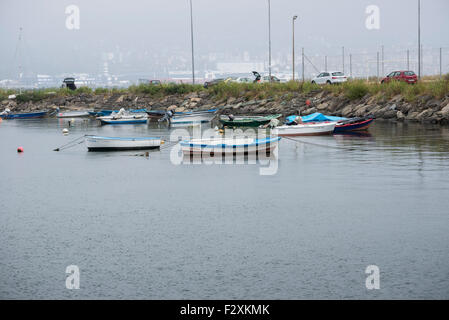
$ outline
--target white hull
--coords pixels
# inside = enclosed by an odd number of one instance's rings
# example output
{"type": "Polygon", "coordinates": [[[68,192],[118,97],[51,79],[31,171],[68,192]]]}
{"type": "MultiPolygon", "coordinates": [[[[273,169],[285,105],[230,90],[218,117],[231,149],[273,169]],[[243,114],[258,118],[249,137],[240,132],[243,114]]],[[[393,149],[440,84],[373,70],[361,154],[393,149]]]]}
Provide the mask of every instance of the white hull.
{"type": "Polygon", "coordinates": [[[65,112],[59,113],[57,114],[57,118],[73,118],[86,117],[90,117],[89,112],[85,111],[74,111],[70,112],[65,112]]]}
{"type": "Polygon", "coordinates": [[[272,152],[278,145],[279,138],[270,139],[269,143],[263,142],[265,139],[258,140],[254,138],[219,139],[196,139],[181,142],[181,151],[186,155],[215,154],[213,155],[222,154],[240,154],[263,153],[272,152]]]}
{"type": "Polygon", "coordinates": [[[173,124],[182,124],[201,123],[210,122],[215,116],[216,115],[212,113],[198,114],[193,114],[179,115],[175,115],[170,119],[170,123],[173,124]]]}
{"type": "Polygon", "coordinates": [[[157,148],[161,146],[161,139],[149,137],[150,138],[120,138],[106,137],[90,136],[86,136],[85,141],[87,147],[89,151],[129,150],[137,150],[157,148]]]}
{"type": "Polygon", "coordinates": [[[285,125],[276,127],[274,132],[279,136],[306,136],[321,135],[332,134],[337,123],[338,122],[330,122],[326,123],[312,123],[308,124],[290,125],[291,126],[285,125]]]}

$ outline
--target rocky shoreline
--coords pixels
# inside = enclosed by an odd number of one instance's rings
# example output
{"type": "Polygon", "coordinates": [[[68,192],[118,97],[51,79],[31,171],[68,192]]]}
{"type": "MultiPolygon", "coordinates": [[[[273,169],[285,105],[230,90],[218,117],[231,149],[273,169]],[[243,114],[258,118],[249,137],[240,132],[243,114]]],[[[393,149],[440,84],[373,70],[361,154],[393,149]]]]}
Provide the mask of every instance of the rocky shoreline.
{"type": "Polygon", "coordinates": [[[400,95],[396,95],[390,99],[383,97],[367,95],[359,99],[351,100],[342,95],[337,95],[324,90],[317,90],[307,94],[297,93],[290,93],[279,97],[260,100],[248,100],[244,97],[218,98],[207,91],[202,91],[181,95],[170,95],[159,98],[147,95],[115,93],[109,94],[78,94],[63,96],[49,96],[41,101],[20,103],[14,100],[7,99],[0,102],[2,111],[7,108],[14,112],[27,112],[39,110],[61,110],[61,111],[90,109],[94,110],[105,109],[133,108],[137,109],[144,108],[155,110],[174,110],[178,112],[189,110],[205,110],[215,108],[219,108],[221,114],[280,114],[284,116],[294,114],[306,115],[315,112],[320,112],[324,114],[347,117],[359,117],[372,115],[378,119],[384,119],[396,121],[413,121],[449,125],[449,96],[438,99],[427,96],[417,97],[414,102],[409,102],[400,95]]]}

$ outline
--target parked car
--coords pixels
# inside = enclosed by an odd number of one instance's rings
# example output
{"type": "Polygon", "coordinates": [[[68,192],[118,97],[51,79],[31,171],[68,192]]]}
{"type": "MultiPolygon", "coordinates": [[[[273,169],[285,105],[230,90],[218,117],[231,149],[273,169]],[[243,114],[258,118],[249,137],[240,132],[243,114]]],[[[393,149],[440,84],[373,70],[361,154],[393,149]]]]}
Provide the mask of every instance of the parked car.
{"type": "Polygon", "coordinates": [[[399,81],[403,81],[410,84],[415,84],[418,80],[417,75],[412,71],[393,71],[380,81],[382,82],[380,83],[387,83],[393,80],[399,81]]]}
{"type": "Polygon", "coordinates": [[[235,81],[235,82],[240,83],[251,83],[254,81],[251,78],[247,77],[238,77],[235,81]]]}
{"type": "Polygon", "coordinates": [[[160,80],[150,80],[149,83],[151,85],[161,85],[162,84],[160,80]]]}
{"type": "Polygon", "coordinates": [[[76,90],[77,88],[75,84],[75,78],[69,77],[71,78],[66,78],[63,80],[63,84],[62,84],[61,88],[67,88],[71,90],[76,90]]]}
{"type": "Polygon", "coordinates": [[[330,84],[346,82],[347,81],[347,77],[343,72],[337,71],[325,71],[327,72],[322,72],[318,75],[312,79],[311,83],[314,84],[330,84]]]}
{"type": "MultiPolygon", "coordinates": [[[[270,82],[270,76],[268,75],[264,75],[266,76],[263,76],[260,82],[264,83],[266,82],[270,82]]],[[[280,83],[280,79],[272,75],[271,78],[271,82],[276,83],[280,83]]]]}
{"type": "Polygon", "coordinates": [[[206,81],[204,84],[204,88],[206,88],[206,89],[213,86],[225,81],[227,79],[220,78],[218,79],[214,79],[210,81],[206,81]]]}

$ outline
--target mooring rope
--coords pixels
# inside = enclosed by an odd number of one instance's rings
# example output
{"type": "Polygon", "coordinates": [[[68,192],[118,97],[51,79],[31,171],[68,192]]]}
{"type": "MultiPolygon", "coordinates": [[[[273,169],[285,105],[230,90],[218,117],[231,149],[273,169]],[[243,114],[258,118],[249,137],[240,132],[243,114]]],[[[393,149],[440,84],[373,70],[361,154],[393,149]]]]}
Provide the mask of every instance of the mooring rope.
{"type": "Polygon", "coordinates": [[[66,149],[67,149],[76,145],[80,144],[84,142],[84,138],[87,136],[85,135],[82,136],[76,139],[71,141],[66,144],[55,149],[52,151],[60,151],[66,149]],[[81,139],[83,139],[82,141],[78,141],[81,139]]]}

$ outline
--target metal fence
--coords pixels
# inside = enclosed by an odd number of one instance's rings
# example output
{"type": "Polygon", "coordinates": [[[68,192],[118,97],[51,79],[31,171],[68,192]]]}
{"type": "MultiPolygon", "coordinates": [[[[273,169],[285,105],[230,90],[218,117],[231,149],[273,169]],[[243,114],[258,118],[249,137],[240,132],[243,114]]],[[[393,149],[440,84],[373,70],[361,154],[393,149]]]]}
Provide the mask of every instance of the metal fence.
{"type": "MultiPolygon", "coordinates": [[[[418,74],[418,49],[386,49],[381,46],[377,52],[351,52],[350,49],[342,47],[340,54],[326,55],[308,51],[304,48],[304,56],[300,52],[299,57],[296,63],[299,64],[298,76],[301,78],[309,79],[323,71],[331,71],[335,70],[342,71],[346,74],[354,78],[367,79],[374,77],[379,78],[383,77],[395,70],[411,70],[418,74]]],[[[421,62],[421,76],[440,76],[449,73],[449,47],[431,48],[433,47],[422,47],[421,62]]]]}

